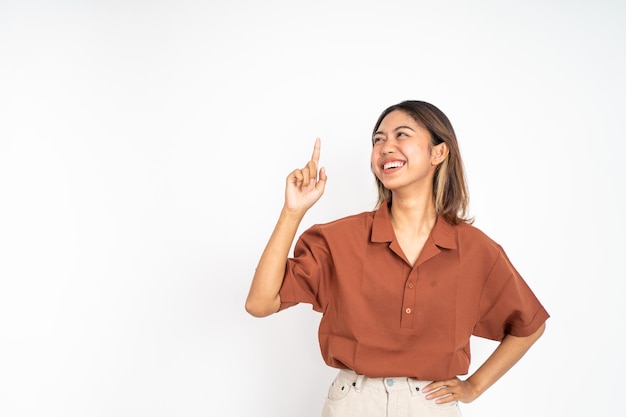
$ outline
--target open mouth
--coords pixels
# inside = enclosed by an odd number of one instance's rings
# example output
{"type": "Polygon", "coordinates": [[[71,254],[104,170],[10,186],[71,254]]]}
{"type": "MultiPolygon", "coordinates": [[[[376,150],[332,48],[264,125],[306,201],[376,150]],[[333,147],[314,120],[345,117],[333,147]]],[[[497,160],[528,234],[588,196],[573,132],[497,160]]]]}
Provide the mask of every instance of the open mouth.
{"type": "Polygon", "coordinates": [[[383,164],[383,170],[393,170],[401,167],[405,165],[405,162],[403,161],[390,161],[383,164]]]}

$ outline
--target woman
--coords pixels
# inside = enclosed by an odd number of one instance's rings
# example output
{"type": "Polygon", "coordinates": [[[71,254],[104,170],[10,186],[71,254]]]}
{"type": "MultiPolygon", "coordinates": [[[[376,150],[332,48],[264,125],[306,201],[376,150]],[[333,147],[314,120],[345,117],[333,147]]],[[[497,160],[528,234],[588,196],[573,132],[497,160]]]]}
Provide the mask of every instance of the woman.
{"type": "Polygon", "coordinates": [[[323,358],[327,364],[341,370],[330,388],[323,416],[386,416],[459,415],[458,402],[472,402],[514,365],[543,333],[548,314],[509,261],[501,247],[472,225],[467,217],[468,199],[457,139],[448,118],[432,104],[419,101],[406,101],[390,107],[381,114],[373,130],[371,165],[378,186],[379,202],[377,209],[312,227],[302,234],[296,245],[293,259],[287,256],[299,225],[306,212],[323,194],[327,178],[324,168],[319,169],[320,141],[316,140],[312,158],[303,169],[295,169],[287,178],[285,202],[275,229],[260,259],[246,303],[247,312],[255,316],[265,316],[302,302],[308,303],[323,314],[319,330],[319,340],[323,358]],[[492,355],[468,378],[460,380],[459,375],[467,375],[470,363],[470,338],[474,335],[500,341],[492,355]]]}

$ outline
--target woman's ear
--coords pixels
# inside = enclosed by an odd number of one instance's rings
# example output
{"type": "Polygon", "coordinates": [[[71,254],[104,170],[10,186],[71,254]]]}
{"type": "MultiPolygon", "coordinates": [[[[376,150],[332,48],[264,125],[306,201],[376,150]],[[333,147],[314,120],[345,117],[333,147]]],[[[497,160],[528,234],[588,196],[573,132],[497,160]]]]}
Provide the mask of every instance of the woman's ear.
{"type": "Polygon", "coordinates": [[[449,153],[449,148],[447,143],[443,142],[437,145],[431,147],[431,164],[435,166],[443,162],[447,157],[449,153]]]}

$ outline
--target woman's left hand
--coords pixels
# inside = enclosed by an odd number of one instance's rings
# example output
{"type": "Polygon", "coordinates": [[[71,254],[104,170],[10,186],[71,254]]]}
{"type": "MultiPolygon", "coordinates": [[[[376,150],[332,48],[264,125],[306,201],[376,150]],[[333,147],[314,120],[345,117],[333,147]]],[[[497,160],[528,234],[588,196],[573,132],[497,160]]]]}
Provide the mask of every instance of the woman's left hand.
{"type": "Polygon", "coordinates": [[[439,404],[443,404],[455,401],[460,401],[464,403],[468,403],[474,400],[479,396],[478,389],[470,382],[466,380],[464,381],[457,378],[447,380],[433,382],[425,387],[422,391],[426,395],[426,399],[434,401],[439,404]]]}
{"type": "Polygon", "coordinates": [[[545,329],[545,322],[531,335],[523,337],[506,335],[496,349],[474,374],[464,381],[457,378],[432,382],[421,391],[426,395],[426,399],[442,404],[458,401],[469,403],[476,399],[512,367],[526,352],[543,333],[545,329]]]}

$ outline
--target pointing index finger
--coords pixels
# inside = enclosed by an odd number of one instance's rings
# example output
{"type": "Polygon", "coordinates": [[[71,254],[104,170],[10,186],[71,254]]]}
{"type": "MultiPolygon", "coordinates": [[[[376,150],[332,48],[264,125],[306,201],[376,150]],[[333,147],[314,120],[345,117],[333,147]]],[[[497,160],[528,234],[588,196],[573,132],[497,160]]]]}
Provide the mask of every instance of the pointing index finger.
{"type": "Polygon", "coordinates": [[[316,138],[316,139],[312,156],[311,160],[317,165],[319,165],[321,142],[320,138],[316,138]]]}

